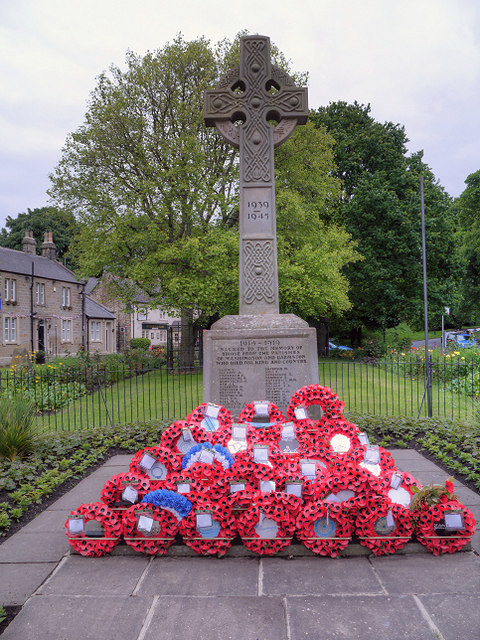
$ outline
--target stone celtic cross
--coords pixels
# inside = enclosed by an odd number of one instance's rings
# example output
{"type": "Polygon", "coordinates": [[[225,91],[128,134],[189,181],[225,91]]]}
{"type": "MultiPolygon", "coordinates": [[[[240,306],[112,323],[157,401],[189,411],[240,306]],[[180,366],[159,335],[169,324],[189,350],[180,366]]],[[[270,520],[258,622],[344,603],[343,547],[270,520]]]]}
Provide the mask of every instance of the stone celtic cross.
{"type": "Polygon", "coordinates": [[[228,72],[217,89],[205,92],[204,118],[207,126],[215,126],[225,139],[240,150],[240,278],[239,311],[240,315],[274,314],[279,312],[276,238],[276,222],[274,168],[274,147],[278,146],[292,134],[297,124],[305,124],[308,116],[307,89],[296,87],[291,77],[270,62],[270,39],[264,36],[248,36],[240,39],[240,67],[228,72]],[[278,126],[272,126],[269,121],[275,121],[278,126]]]}

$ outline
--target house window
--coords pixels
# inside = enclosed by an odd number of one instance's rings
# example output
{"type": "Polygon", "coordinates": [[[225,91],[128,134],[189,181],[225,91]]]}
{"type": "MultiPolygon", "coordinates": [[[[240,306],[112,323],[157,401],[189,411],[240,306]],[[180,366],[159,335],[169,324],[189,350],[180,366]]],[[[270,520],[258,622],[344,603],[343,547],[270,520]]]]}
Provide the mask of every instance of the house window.
{"type": "Polygon", "coordinates": [[[101,323],[100,321],[91,321],[90,324],[90,339],[92,342],[95,341],[100,341],[100,337],[101,323]]]}
{"type": "Polygon", "coordinates": [[[70,287],[62,287],[62,306],[65,307],[70,307],[71,305],[71,291],[70,287]]]}
{"type": "Polygon", "coordinates": [[[16,280],[9,278],[5,278],[4,286],[5,298],[5,302],[16,302],[16,280]]]}
{"type": "Polygon", "coordinates": [[[45,304],[45,284],[43,283],[36,283],[35,289],[36,303],[36,304],[43,305],[45,304]]]}
{"type": "Polygon", "coordinates": [[[17,318],[11,317],[4,317],[4,335],[5,343],[16,343],[17,322],[17,318]]]}
{"type": "Polygon", "coordinates": [[[71,340],[71,320],[68,320],[62,319],[62,342],[70,342],[71,340]]]}
{"type": "Polygon", "coordinates": [[[142,321],[143,321],[147,320],[148,316],[148,311],[144,312],[138,312],[137,315],[137,320],[142,321]]]}

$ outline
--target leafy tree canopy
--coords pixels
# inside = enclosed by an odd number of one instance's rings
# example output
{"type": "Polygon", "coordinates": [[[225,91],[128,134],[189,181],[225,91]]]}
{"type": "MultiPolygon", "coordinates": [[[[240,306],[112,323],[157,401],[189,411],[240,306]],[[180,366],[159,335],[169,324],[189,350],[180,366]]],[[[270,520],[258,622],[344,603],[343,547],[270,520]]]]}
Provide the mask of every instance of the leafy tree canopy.
{"type": "Polygon", "coordinates": [[[325,126],[336,141],[335,149],[336,175],[342,180],[343,188],[338,220],[358,243],[358,250],[364,259],[361,263],[346,268],[345,273],[351,284],[352,309],[343,320],[355,329],[365,326],[374,329],[392,327],[404,320],[415,326],[421,326],[423,309],[421,234],[420,176],[424,176],[426,221],[428,290],[433,322],[438,321],[445,305],[451,304],[458,277],[458,264],[455,258],[454,229],[451,200],[422,159],[422,153],[406,156],[407,139],[403,127],[397,124],[376,122],[370,114],[370,106],[338,102],[319,109],[310,116],[315,126],[325,126]]]}
{"type": "Polygon", "coordinates": [[[51,206],[41,208],[27,209],[27,213],[20,213],[15,217],[8,216],[5,223],[5,227],[0,232],[0,246],[18,250],[22,250],[22,240],[25,234],[25,230],[32,230],[37,244],[37,254],[41,254],[40,248],[43,241],[45,232],[53,232],[53,237],[57,250],[57,259],[64,262],[69,268],[74,268],[75,264],[67,253],[72,240],[79,233],[79,226],[73,214],[65,210],[51,206]]]}
{"type": "MultiPolygon", "coordinates": [[[[113,66],[108,74],[101,74],[90,100],[84,124],[67,139],[62,158],[53,175],[51,194],[55,202],[72,210],[83,224],[76,252],[83,275],[97,275],[104,269],[141,287],[166,309],[180,309],[191,320],[194,314],[235,313],[238,309],[238,154],[214,129],[206,129],[203,120],[203,91],[216,85],[225,70],[238,64],[238,39],[232,44],[225,41],[213,49],[204,38],[187,43],[180,35],[172,43],[143,57],[128,52],[126,71],[113,66]]],[[[340,197],[339,181],[334,175],[332,139],[323,127],[301,127],[276,153],[280,291],[283,309],[322,314],[333,308],[338,315],[348,307],[348,283],[342,272],[344,265],[357,258],[349,234],[331,223],[340,197]]],[[[274,61],[289,68],[280,52],[273,47],[274,61]]]]}
{"type": "Polygon", "coordinates": [[[462,321],[466,323],[479,324],[480,320],[480,170],[469,175],[465,181],[466,187],[462,194],[455,201],[455,208],[458,218],[457,240],[460,260],[462,267],[462,278],[459,289],[458,313],[462,321]]]}

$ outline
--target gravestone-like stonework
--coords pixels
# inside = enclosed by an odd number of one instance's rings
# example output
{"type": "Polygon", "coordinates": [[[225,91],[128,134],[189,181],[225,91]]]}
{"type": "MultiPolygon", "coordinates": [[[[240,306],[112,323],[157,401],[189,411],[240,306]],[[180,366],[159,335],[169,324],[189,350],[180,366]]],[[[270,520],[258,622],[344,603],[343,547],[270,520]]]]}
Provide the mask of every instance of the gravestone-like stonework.
{"type": "Polygon", "coordinates": [[[208,126],[215,126],[224,137],[240,150],[240,214],[239,221],[240,241],[239,316],[225,316],[204,333],[204,400],[223,404],[235,414],[248,402],[261,399],[269,400],[284,410],[292,393],[303,385],[318,382],[318,372],[315,329],[296,316],[279,314],[274,171],[274,149],[292,134],[297,124],[305,124],[308,118],[307,89],[295,86],[289,75],[270,63],[270,39],[264,36],[247,36],[240,40],[240,67],[227,73],[216,90],[205,91],[205,121],[208,126]]]}

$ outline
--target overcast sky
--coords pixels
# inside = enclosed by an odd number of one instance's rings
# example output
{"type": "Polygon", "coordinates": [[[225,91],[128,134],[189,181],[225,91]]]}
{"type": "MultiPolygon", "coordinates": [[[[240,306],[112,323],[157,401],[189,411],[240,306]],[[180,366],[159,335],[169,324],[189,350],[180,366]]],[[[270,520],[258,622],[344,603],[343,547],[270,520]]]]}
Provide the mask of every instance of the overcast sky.
{"type": "Polygon", "coordinates": [[[248,0],[0,0],[0,228],[7,217],[48,204],[49,175],[59,160],[65,137],[81,125],[89,96],[98,75],[112,64],[123,66],[127,49],[140,53],[162,47],[180,31],[189,40],[203,35],[214,43],[225,37],[232,39],[240,29],[269,36],[292,62],[292,70],[309,72],[309,107],[314,108],[339,100],[372,104],[372,115],[381,122],[391,121],[405,125],[410,152],[424,150],[424,159],[450,195],[458,197],[469,174],[480,169],[480,72],[480,2],[473,0],[248,0]]]}

